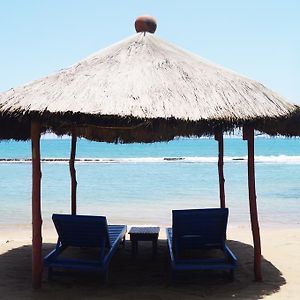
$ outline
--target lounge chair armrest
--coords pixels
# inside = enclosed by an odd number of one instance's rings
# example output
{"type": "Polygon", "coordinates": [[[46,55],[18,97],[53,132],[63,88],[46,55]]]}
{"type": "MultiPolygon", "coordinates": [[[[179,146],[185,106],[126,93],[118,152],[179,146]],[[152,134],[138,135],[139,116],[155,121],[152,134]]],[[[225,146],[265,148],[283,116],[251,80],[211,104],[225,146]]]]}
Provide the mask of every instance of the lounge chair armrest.
{"type": "Polygon", "coordinates": [[[238,264],[237,263],[237,259],[233,252],[231,251],[229,247],[225,244],[224,249],[225,252],[228,256],[234,265],[238,264]]]}
{"type": "Polygon", "coordinates": [[[44,257],[44,261],[47,262],[48,262],[54,259],[59,256],[64,249],[65,249],[61,244],[60,246],[56,246],[56,248],[52,250],[49,254],[44,257]]]}

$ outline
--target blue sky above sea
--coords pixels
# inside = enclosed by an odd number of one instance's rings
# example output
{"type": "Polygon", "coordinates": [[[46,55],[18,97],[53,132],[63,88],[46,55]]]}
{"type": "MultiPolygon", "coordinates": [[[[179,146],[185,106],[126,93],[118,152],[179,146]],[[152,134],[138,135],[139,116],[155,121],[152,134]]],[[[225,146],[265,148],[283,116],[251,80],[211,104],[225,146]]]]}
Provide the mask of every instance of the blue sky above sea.
{"type": "Polygon", "coordinates": [[[223,1],[198,1],[143,0],[127,1],[98,1],[94,0],[80,1],[63,0],[41,1],[29,0],[25,1],[0,1],[0,33],[1,37],[0,58],[0,92],[21,85],[64,68],[100,49],[108,46],[135,33],[133,24],[136,17],[142,14],[154,15],[158,21],[157,36],[225,67],[263,83],[292,102],[300,104],[300,37],[299,33],[300,23],[300,2],[295,0],[283,1],[239,1],[235,0],[223,1]]]}

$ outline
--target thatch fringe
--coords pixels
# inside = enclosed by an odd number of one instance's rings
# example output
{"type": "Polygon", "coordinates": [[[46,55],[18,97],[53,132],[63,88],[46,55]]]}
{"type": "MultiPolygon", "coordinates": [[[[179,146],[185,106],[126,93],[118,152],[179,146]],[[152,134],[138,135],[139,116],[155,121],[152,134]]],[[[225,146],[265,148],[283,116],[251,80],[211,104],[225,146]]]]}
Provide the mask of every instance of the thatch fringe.
{"type": "Polygon", "coordinates": [[[115,143],[127,143],[140,142],[149,143],[159,141],[168,141],[174,139],[174,137],[190,137],[213,136],[217,131],[228,132],[244,126],[252,126],[257,130],[271,135],[300,136],[300,108],[293,113],[281,118],[257,118],[253,120],[209,120],[191,121],[179,120],[174,118],[164,119],[155,119],[121,118],[114,116],[87,116],[84,114],[51,114],[46,112],[42,114],[37,113],[31,114],[26,114],[18,117],[14,116],[0,115],[0,139],[10,139],[25,140],[30,139],[30,128],[31,120],[39,120],[42,124],[42,132],[52,132],[58,135],[71,135],[74,128],[76,128],[77,136],[91,140],[115,143]]]}

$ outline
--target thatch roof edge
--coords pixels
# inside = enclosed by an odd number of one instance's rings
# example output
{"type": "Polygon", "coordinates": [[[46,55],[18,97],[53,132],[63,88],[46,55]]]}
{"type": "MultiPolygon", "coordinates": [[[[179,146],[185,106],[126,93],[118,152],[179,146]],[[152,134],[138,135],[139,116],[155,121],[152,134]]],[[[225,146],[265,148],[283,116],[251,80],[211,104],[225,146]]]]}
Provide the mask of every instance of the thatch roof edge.
{"type": "Polygon", "coordinates": [[[175,137],[206,136],[211,136],[217,131],[227,132],[245,126],[251,126],[260,131],[272,135],[300,136],[300,109],[298,106],[294,112],[281,117],[271,118],[261,118],[240,120],[234,119],[216,119],[192,121],[172,118],[166,119],[161,118],[151,119],[144,119],[132,117],[121,118],[118,116],[99,116],[82,114],[78,113],[60,114],[32,112],[29,114],[11,114],[3,112],[0,115],[0,139],[12,139],[23,140],[30,139],[30,128],[31,120],[39,120],[42,124],[43,132],[49,131],[60,135],[71,134],[73,128],[77,128],[78,136],[97,141],[129,143],[134,142],[144,142],[167,141],[171,140],[175,137]]]}

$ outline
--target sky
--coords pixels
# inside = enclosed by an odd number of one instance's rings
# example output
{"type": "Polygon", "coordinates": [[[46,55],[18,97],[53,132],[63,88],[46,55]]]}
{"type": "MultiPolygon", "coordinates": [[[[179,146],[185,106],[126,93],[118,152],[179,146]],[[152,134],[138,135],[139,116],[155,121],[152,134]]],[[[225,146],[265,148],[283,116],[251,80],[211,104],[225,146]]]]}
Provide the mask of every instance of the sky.
{"type": "Polygon", "coordinates": [[[134,22],[137,16],[146,14],[154,16],[158,23],[156,35],[165,40],[209,60],[260,82],[285,97],[288,101],[300,104],[300,0],[253,0],[249,1],[233,0],[184,0],[118,0],[25,0],[0,0],[0,92],[48,75],[69,66],[92,53],[134,34],[134,22]]]}

